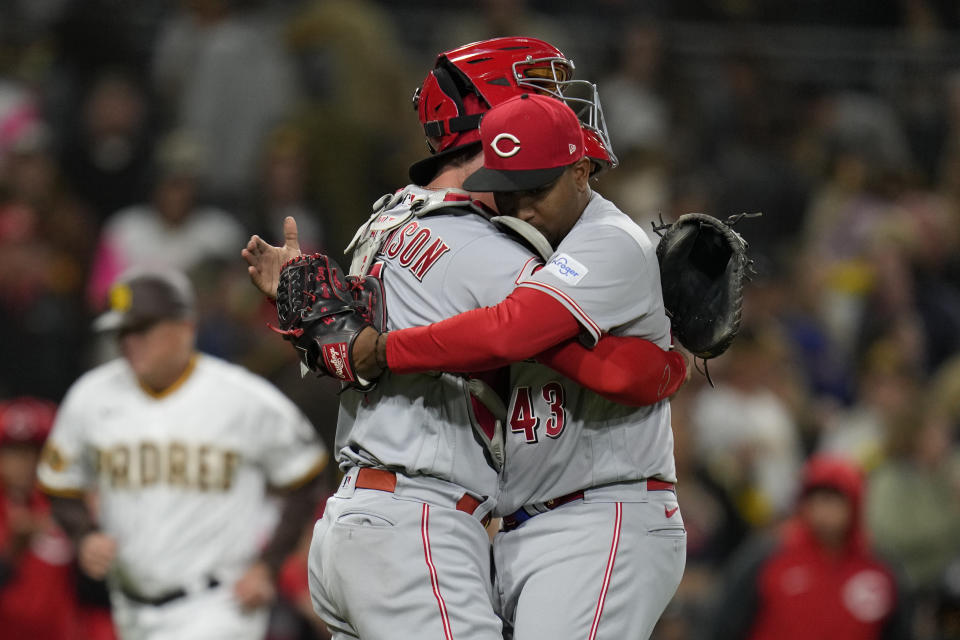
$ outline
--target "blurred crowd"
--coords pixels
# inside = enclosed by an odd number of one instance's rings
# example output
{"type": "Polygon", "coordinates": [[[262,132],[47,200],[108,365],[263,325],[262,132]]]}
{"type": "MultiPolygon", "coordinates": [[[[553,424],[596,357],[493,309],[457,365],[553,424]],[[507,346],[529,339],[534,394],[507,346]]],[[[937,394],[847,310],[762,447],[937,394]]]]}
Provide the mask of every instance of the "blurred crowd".
{"type": "MultiPolygon", "coordinates": [[[[353,0],[147,0],[7,0],[0,10],[0,400],[28,397],[55,403],[82,372],[113,354],[90,331],[90,319],[104,309],[106,289],[119,273],[134,265],[174,266],[190,273],[200,293],[200,349],[242,364],[280,385],[332,443],[337,405],[335,385],[301,382],[289,348],[265,329],[273,311],[248,283],[239,251],[251,232],[276,241],[284,215],[297,217],[303,248],[340,254],[377,197],[407,182],[406,166],[427,151],[409,100],[438,51],[499,34],[546,38],[575,60],[578,77],[597,81],[620,168],[599,177],[596,187],[649,231],[652,222],[695,210],[719,216],[763,211],[736,224],[750,245],[758,274],[748,286],[742,332],[728,353],[709,364],[715,389],[698,373],[673,401],[680,497],[689,538],[686,578],[655,635],[662,640],[700,640],[724,618],[721,596],[745,552],[805,513],[804,467],[819,454],[851,462],[862,476],[862,493],[848,492],[864,542],[897,579],[910,636],[923,640],[960,638],[960,51],[960,8],[947,1],[825,2],[638,2],[615,0],[581,3],[488,0],[473,4],[353,0]]],[[[272,640],[318,637],[309,619],[305,574],[290,566],[287,610],[276,614],[272,640]]],[[[0,519],[0,565],[31,544],[11,534],[5,517],[0,519]]],[[[6,503],[30,503],[0,468],[6,503]]],[[[0,612],[7,583],[0,572],[0,612]]]]}

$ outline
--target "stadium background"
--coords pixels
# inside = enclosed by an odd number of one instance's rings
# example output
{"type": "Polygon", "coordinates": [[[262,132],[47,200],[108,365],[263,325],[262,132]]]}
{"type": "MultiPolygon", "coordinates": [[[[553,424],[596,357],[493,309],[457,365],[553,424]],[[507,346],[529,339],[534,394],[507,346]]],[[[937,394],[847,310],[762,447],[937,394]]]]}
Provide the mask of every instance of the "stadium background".
{"type": "MultiPolygon", "coordinates": [[[[596,187],[649,230],[651,221],[697,210],[720,216],[762,210],[765,216],[740,223],[761,273],[749,286],[743,332],[731,351],[710,366],[716,390],[698,374],[673,402],[681,497],[689,532],[688,572],[656,638],[694,638],[711,624],[711,604],[733,555],[752,535],[771,530],[791,514],[802,463],[820,450],[848,456],[868,473],[867,522],[876,543],[901,569],[916,603],[915,638],[935,638],[960,599],[960,576],[951,561],[960,555],[960,354],[960,7],[946,0],[825,1],[701,0],[678,2],[600,0],[590,3],[502,0],[471,3],[352,0],[139,0],[6,0],[0,11],[0,399],[29,395],[58,401],[76,376],[112,353],[89,332],[90,319],[103,307],[106,283],[125,266],[160,257],[190,272],[201,292],[201,347],[270,377],[299,404],[332,443],[337,391],[329,382],[301,383],[289,349],[265,328],[271,312],[249,285],[238,250],[251,232],[275,239],[283,214],[297,216],[307,248],[339,253],[378,196],[406,182],[406,166],[426,151],[409,99],[439,50],[499,34],[546,38],[575,60],[578,77],[597,81],[620,168],[601,177],[596,187]],[[884,487],[910,485],[911,501],[884,487]],[[143,229],[164,229],[155,247],[143,229]]],[[[277,625],[277,640],[298,633],[277,625]]]]}

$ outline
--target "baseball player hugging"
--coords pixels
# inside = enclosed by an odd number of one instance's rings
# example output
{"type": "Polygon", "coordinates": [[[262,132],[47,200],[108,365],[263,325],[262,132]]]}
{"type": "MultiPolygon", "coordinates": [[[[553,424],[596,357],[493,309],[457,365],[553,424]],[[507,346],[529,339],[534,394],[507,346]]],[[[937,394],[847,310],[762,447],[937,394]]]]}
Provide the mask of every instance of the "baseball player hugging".
{"type": "MultiPolygon", "coordinates": [[[[628,378],[656,389],[650,398],[618,404],[538,362],[520,362],[556,340],[575,336],[601,350],[610,333],[642,337],[663,348],[670,347],[670,324],[663,307],[656,253],[647,236],[611,203],[589,189],[590,161],[584,155],[580,124],[572,110],[556,99],[524,94],[493,107],[480,124],[485,165],[463,183],[468,190],[494,192],[499,213],[531,223],[557,248],[544,267],[517,280],[517,288],[503,303],[424,327],[395,331],[377,338],[378,358],[393,373],[480,368],[512,360],[504,458],[494,512],[504,523],[493,543],[497,604],[508,630],[516,639],[593,638],[647,638],[678,585],[685,565],[686,536],[677,501],[669,402],[664,399],[679,386],[669,368],[655,367],[664,377],[644,376],[644,365],[633,364],[640,376],[628,378]]],[[[678,366],[675,375],[682,379],[686,368],[678,366]]],[[[619,375],[613,368],[600,375],[619,375]]],[[[363,375],[377,374],[360,367],[363,375]]]]}
{"type": "MultiPolygon", "coordinates": [[[[634,637],[658,616],[677,584],[683,563],[682,526],[678,514],[668,525],[671,535],[645,552],[664,556],[651,574],[664,593],[641,607],[620,573],[612,577],[611,537],[618,537],[625,517],[641,536],[655,526],[650,510],[668,503],[676,514],[667,397],[678,389],[687,372],[682,356],[669,350],[668,324],[659,301],[658,272],[642,263],[651,247],[617,225],[626,217],[601,197],[583,198],[593,165],[616,165],[602,132],[582,124],[562,100],[561,88],[571,82],[573,66],[556,48],[532,38],[497,38],[442,53],[414,99],[434,155],[411,166],[412,184],[378,201],[373,216],[355,235],[350,276],[327,256],[299,257],[295,222],[285,221],[285,246],[273,248],[254,235],[243,251],[254,285],[277,302],[280,331],[295,346],[305,369],[344,380],[335,448],[344,479],[315,528],[310,554],[310,586],[315,609],[337,637],[373,639],[427,637],[501,639],[506,632],[527,638],[586,637],[599,622],[597,598],[616,600],[602,626],[604,637],[634,637]],[[521,580],[491,582],[490,540],[484,527],[491,513],[518,518],[514,511],[555,497],[591,513],[570,522],[544,517],[544,525],[576,526],[552,552],[542,536],[500,560],[508,573],[524,564],[535,574],[521,597],[521,580]],[[608,460],[597,456],[597,466],[575,464],[572,450],[585,451],[583,433],[595,410],[597,422],[616,426],[599,443],[604,453],[624,445],[628,423],[643,429],[642,416],[652,416],[652,461],[625,460],[610,469],[610,480],[589,474],[608,460]],[[493,213],[495,185],[473,187],[463,181],[484,165],[489,154],[523,163],[517,198],[566,203],[556,220],[545,208],[543,221],[496,194],[497,218],[493,213]],[[547,130],[512,132],[491,140],[484,124],[498,109],[517,102],[534,104],[547,130]],[[573,245],[564,258],[550,255],[587,206],[601,237],[587,257],[573,245]],[[563,459],[530,458],[536,478],[508,470],[515,447],[559,442],[563,459]],[[597,482],[624,481],[630,486],[615,492],[592,491],[590,498],[540,495],[560,475],[575,490],[593,489],[597,482]],[[597,585],[587,613],[558,597],[557,584],[582,584],[585,576],[597,585]],[[562,575],[541,572],[548,558],[569,551],[581,536],[590,539],[584,564],[564,563],[562,575]],[[605,266],[592,260],[608,237],[635,263],[624,273],[616,255],[604,255],[605,266]],[[535,356],[541,363],[528,380],[505,366],[535,356]],[[637,320],[626,336],[607,335],[614,324],[626,326],[637,320]],[[373,278],[382,283],[384,296],[368,296],[373,278]],[[650,289],[626,286],[640,272],[650,289]],[[591,351],[577,340],[585,324],[591,351]],[[618,313],[627,295],[640,300],[618,313]],[[571,278],[580,289],[566,296],[571,278]],[[635,497],[642,508],[621,506],[635,497]],[[559,140],[538,152],[541,141],[559,140]],[[555,263],[536,272],[546,258],[555,263]],[[540,281],[544,287],[517,286],[540,281]]],[[[626,566],[623,576],[651,558],[632,550],[637,566],[626,566]]],[[[592,122],[602,121],[597,104],[588,103],[592,122]]],[[[539,528],[520,524],[514,530],[525,534],[539,528]]]]}

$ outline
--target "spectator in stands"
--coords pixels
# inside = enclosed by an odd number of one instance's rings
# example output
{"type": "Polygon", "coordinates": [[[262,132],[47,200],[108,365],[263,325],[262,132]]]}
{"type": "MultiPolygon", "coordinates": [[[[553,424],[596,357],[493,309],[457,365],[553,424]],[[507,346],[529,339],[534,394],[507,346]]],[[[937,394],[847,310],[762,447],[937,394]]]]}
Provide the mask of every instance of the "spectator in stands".
{"type": "Polygon", "coordinates": [[[293,216],[297,221],[301,249],[306,253],[321,251],[326,247],[324,225],[315,202],[309,191],[310,171],[306,136],[303,130],[291,124],[284,124],[274,129],[268,137],[261,153],[261,159],[252,213],[246,216],[249,225],[269,243],[283,245],[283,238],[276,235],[282,228],[284,217],[293,216]]]}
{"type": "Polygon", "coordinates": [[[830,413],[825,419],[817,446],[818,451],[852,460],[869,472],[886,457],[886,440],[893,425],[905,415],[911,415],[921,400],[919,389],[922,379],[919,368],[903,344],[890,338],[879,340],[867,350],[856,376],[857,393],[853,403],[830,413]]]}
{"type": "Polygon", "coordinates": [[[81,104],[70,112],[70,122],[64,133],[59,155],[64,172],[79,195],[91,208],[99,224],[120,209],[139,203],[148,197],[155,136],[153,117],[154,108],[144,87],[128,72],[110,69],[100,73],[86,91],[81,104]]]}
{"type": "Polygon", "coordinates": [[[779,380],[792,365],[782,336],[771,330],[755,331],[744,328],[728,351],[712,370],[724,383],[715,388],[703,387],[692,400],[693,441],[696,447],[699,464],[732,496],[742,517],[752,526],[762,528],[786,516],[794,499],[802,456],[797,420],[787,399],[778,393],[779,380]]]}
{"type": "Polygon", "coordinates": [[[648,232],[651,228],[650,222],[658,220],[668,206],[671,187],[669,167],[670,153],[668,142],[671,126],[670,106],[661,86],[664,73],[664,37],[660,25],[646,21],[630,21],[620,30],[620,37],[613,40],[619,44],[616,66],[600,82],[605,116],[614,150],[620,162],[620,168],[601,177],[603,192],[615,202],[629,203],[628,214],[648,232]]]}
{"type": "Polygon", "coordinates": [[[298,90],[292,62],[282,47],[279,25],[273,23],[266,12],[259,11],[249,3],[241,3],[234,0],[191,0],[185,3],[162,24],[154,53],[154,81],[158,92],[165,100],[170,120],[175,126],[195,132],[208,150],[209,160],[204,173],[205,183],[217,203],[232,208],[238,206],[254,179],[261,141],[270,128],[285,117],[295,102],[298,90]]]}
{"type": "Polygon", "coordinates": [[[52,155],[50,130],[38,119],[8,139],[0,187],[0,332],[4,359],[9,365],[0,370],[0,393],[10,396],[27,395],[58,398],[80,371],[86,320],[83,301],[83,287],[96,236],[92,220],[64,182],[52,155]]]}
{"type": "Polygon", "coordinates": [[[709,625],[708,637],[724,640],[885,640],[910,637],[910,610],[892,567],[879,557],[868,540],[862,521],[863,482],[859,468],[844,460],[827,457],[814,457],[805,465],[802,491],[793,515],[774,535],[758,537],[739,552],[718,591],[717,605],[709,625]]]}
{"type": "MultiPolygon", "coordinates": [[[[411,108],[410,97],[420,79],[410,76],[406,62],[406,52],[402,46],[389,9],[381,3],[370,0],[304,0],[285,26],[286,45],[293,55],[303,96],[295,107],[292,120],[305,135],[310,176],[323,176],[310,184],[310,196],[318,206],[318,213],[328,223],[326,245],[338,253],[351,241],[355,229],[367,219],[372,201],[395,188],[397,176],[405,176],[410,158],[422,154],[424,146],[424,131],[406,125],[400,116],[411,108]]],[[[431,51],[431,62],[437,51],[431,51]]]]}
{"type": "Polygon", "coordinates": [[[925,599],[934,592],[944,566],[956,555],[960,538],[960,452],[951,422],[925,398],[921,397],[900,414],[887,435],[885,461],[875,469],[870,478],[866,515],[870,530],[880,548],[901,563],[913,589],[925,599]]]}
{"type": "Polygon", "coordinates": [[[200,181],[207,159],[204,148],[193,135],[183,131],[174,131],[165,136],[158,149],[158,173],[150,202],[123,209],[110,218],[102,230],[88,288],[93,309],[103,309],[106,292],[119,275],[132,267],[167,268],[188,271],[203,261],[214,259],[235,259],[235,246],[241,245],[247,231],[232,215],[220,209],[202,205],[197,198],[200,181]]]}
{"type": "Polygon", "coordinates": [[[22,397],[0,403],[0,629],[4,638],[39,640],[62,640],[75,638],[78,633],[78,615],[72,564],[74,552],[69,540],[51,518],[48,499],[37,489],[36,471],[42,446],[52,427],[56,407],[53,403],[33,398],[22,397]]]}

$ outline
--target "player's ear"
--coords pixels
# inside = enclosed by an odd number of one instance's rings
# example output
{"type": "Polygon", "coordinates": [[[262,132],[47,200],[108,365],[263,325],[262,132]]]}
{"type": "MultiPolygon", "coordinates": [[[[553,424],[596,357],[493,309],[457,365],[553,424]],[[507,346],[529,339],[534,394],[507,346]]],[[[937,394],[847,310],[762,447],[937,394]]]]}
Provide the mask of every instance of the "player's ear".
{"type": "Polygon", "coordinates": [[[572,167],[573,171],[574,179],[577,185],[578,191],[586,191],[589,187],[589,181],[592,169],[591,159],[584,157],[577,161],[572,167]]]}

